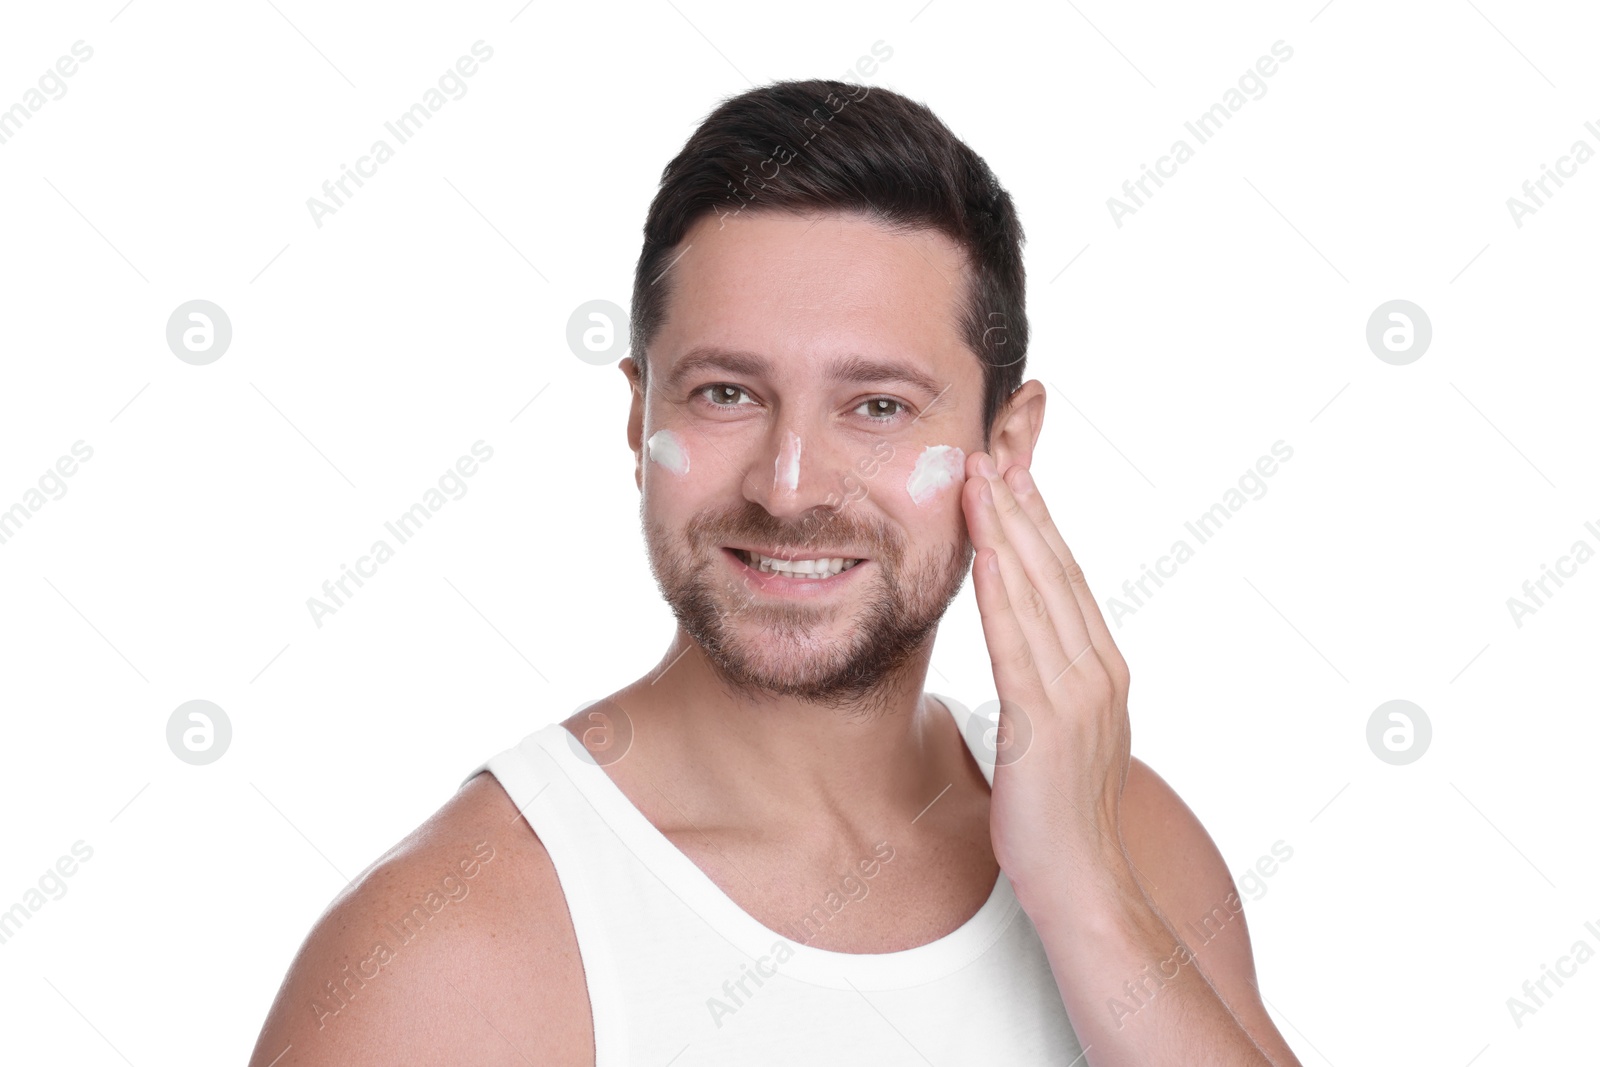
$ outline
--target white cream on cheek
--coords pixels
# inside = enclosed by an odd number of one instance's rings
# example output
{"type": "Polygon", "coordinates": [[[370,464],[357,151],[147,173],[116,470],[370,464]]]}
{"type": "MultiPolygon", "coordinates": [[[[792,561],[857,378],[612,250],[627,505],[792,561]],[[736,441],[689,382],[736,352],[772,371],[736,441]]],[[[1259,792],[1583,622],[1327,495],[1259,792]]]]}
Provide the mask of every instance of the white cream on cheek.
{"type": "Polygon", "coordinates": [[[662,429],[651,435],[646,444],[647,452],[651,460],[673,473],[680,475],[688,473],[689,467],[689,455],[680,438],[669,430],[662,429]]]}
{"type": "Polygon", "coordinates": [[[946,445],[932,445],[924,448],[918,457],[906,483],[906,490],[914,503],[920,506],[925,506],[933,501],[941,490],[960,483],[963,479],[965,455],[960,447],[946,445]]]}
{"type": "Polygon", "coordinates": [[[798,485],[799,469],[802,441],[800,437],[792,431],[785,431],[785,439],[775,460],[774,471],[774,489],[785,488],[791,491],[797,490],[798,485]]]}

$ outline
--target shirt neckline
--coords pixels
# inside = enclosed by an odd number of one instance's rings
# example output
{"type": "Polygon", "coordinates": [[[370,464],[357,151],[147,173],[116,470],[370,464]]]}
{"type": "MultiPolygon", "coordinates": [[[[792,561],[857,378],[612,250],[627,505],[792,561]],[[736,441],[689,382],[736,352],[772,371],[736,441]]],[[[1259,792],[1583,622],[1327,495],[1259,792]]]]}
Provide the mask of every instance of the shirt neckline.
{"type": "MultiPolygon", "coordinates": [[[[534,735],[618,837],[671,892],[706,921],[711,928],[759,966],[765,956],[768,968],[812,984],[841,989],[894,989],[920,985],[959,971],[984,954],[999,938],[1021,907],[1002,869],[987,899],[971,917],[950,933],[920,946],[884,953],[846,953],[809,946],[766,926],[734,901],[639,810],[598,764],[580,754],[577,742],[563,724],[556,721],[534,735]],[[793,955],[779,960],[781,944],[793,955]]],[[[951,714],[968,749],[992,786],[993,768],[980,759],[966,728],[969,712],[951,699],[929,692],[951,714]]]]}

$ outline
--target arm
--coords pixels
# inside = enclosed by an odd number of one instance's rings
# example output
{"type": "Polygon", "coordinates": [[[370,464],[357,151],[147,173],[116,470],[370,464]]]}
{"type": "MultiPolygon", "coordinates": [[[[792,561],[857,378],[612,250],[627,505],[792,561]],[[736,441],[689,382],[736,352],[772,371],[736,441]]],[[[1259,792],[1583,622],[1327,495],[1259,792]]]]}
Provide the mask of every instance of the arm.
{"type": "Polygon", "coordinates": [[[1299,1067],[1299,1062],[1266,1011],[1258,988],[1243,902],[1222,856],[1200,821],[1168,783],[1136,757],[1131,762],[1123,799],[1125,843],[1131,866],[1154,907],[1181,936],[1201,973],[1275,1067],[1299,1067]]]}
{"type": "Polygon", "coordinates": [[[344,890],[316,923],[294,959],[274,1001],[250,1059],[250,1067],[360,1067],[412,1062],[506,1065],[594,1063],[586,986],[564,896],[546,851],[489,774],[479,774],[427,822],[344,890]]]}
{"type": "Polygon", "coordinates": [[[1117,1065],[1236,1065],[1301,1067],[1267,1015],[1257,989],[1242,908],[1222,859],[1197,821],[1183,828],[1177,851],[1163,853],[1129,809],[1130,805],[1183,803],[1161,782],[1166,797],[1135,798],[1155,786],[1135,784],[1155,778],[1153,772],[1130,769],[1123,801],[1124,849],[1119,857],[1108,846],[1094,867],[1031,896],[1023,904],[1039,931],[1070,1018],[1093,1067],[1117,1065]],[[1191,921],[1217,934],[1208,941],[1188,926],[1191,921]]]}
{"type": "Polygon", "coordinates": [[[962,500],[976,553],[972,575],[1001,705],[1001,737],[1012,747],[999,753],[991,797],[991,838],[999,861],[1041,937],[1073,1027],[1092,1067],[1274,1064],[1253,1035],[1260,1034],[1281,1065],[1297,1063],[1262,1011],[1256,1010],[1249,958],[1210,951],[1218,989],[1168,922],[1161,904],[1181,918],[1231,879],[1197,821],[1186,829],[1148,768],[1133,772],[1127,710],[1129,675],[1082,574],[1023,465],[1010,465],[1006,479],[986,453],[973,453],[962,500]],[[1160,873],[1151,875],[1160,906],[1140,884],[1129,848],[1160,873]],[[1177,851],[1164,859],[1162,833],[1174,834],[1177,851]],[[1224,989],[1251,1022],[1231,1010],[1224,989]]]}

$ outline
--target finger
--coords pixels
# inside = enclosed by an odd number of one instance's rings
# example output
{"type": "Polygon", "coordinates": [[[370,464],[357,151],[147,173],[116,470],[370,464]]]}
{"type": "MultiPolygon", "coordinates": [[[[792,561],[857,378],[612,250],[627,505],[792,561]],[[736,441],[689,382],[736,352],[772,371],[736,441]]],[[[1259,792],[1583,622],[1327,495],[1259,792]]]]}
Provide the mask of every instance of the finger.
{"type": "Polygon", "coordinates": [[[987,649],[992,665],[997,692],[1037,707],[1046,702],[1046,691],[1027,637],[1013,607],[1001,569],[997,564],[998,554],[992,547],[982,547],[976,552],[972,569],[974,588],[987,649]]]}
{"type": "Polygon", "coordinates": [[[1019,464],[1007,471],[1005,481],[1023,512],[1028,515],[1045,542],[1060,561],[1067,576],[1082,618],[1095,648],[1108,669],[1120,674],[1126,685],[1127,668],[1087,582],[1085,574],[1055,523],[1029,471],[1019,464]]]}
{"type": "Polygon", "coordinates": [[[1060,676],[1069,664],[1051,619],[1048,605],[1032,581],[1009,538],[996,509],[997,492],[1004,487],[980,475],[968,477],[963,489],[963,505],[966,510],[971,538],[979,549],[991,549],[996,553],[1000,575],[1004,579],[1008,609],[1016,619],[1027,648],[1032,671],[1038,675],[1041,686],[1060,676]],[[983,498],[988,489],[989,500],[983,498]]]}
{"type": "Polygon", "coordinates": [[[1075,666],[1090,674],[1101,665],[1092,661],[1096,650],[1067,572],[1059,555],[1048,543],[1031,517],[1024,512],[1015,496],[1003,479],[995,479],[992,484],[996,505],[1006,536],[1015,549],[1033,586],[1044,602],[1063,650],[1063,659],[1055,671],[1046,675],[1047,684],[1054,684],[1063,672],[1075,666]]]}

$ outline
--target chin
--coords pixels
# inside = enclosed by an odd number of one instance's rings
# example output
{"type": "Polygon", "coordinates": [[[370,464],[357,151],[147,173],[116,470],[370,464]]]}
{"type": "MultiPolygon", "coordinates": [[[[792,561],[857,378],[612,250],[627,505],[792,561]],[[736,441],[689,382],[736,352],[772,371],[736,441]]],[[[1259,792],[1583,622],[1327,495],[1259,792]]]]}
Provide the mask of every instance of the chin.
{"type": "Polygon", "coordinates": [[[855,628],[825,637],[807,636],[796,639],[775,635],[770,629],[757,628],[722,634],[722,642],[706,649],[709,661],[727,685],[757,700],[786,696],[825,707],[859,707],[864,698],[870,702],[885,692],[884,685],[914,655],[915,647],[895,641],[887,645],[860,635],[855,628]]]}
{"type": "Polygon", "coordinates": [[[848,666],[857,650],[855,635],[849,632],[819,634],[809,629],[797,634],[781,626],[757,625],[735,626],[733,632],[724,635],[725,640],[714,659],[730,674],[779,686],[818,684],[848,666]]]}

